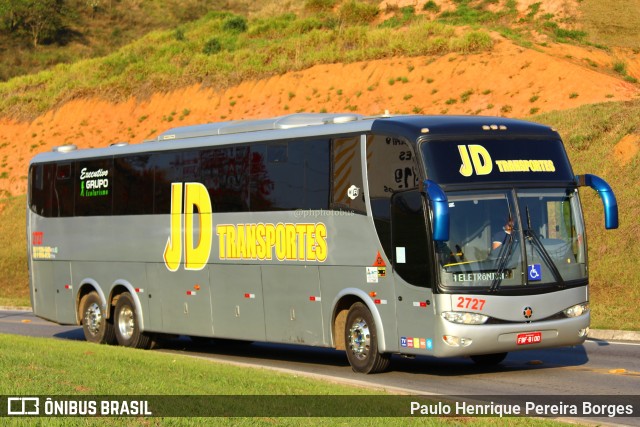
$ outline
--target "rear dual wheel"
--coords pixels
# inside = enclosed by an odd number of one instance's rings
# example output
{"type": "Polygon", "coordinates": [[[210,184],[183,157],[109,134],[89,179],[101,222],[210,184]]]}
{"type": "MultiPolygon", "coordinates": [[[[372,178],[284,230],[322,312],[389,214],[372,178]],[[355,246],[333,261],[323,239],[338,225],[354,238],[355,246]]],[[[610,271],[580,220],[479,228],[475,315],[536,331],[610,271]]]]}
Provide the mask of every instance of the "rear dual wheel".
{"type": "Polygon", "coordinates": [[[126,292],[119,295],[115,308],[114,317],[115,334],[118,344],[128,347],[143,349],[147,349],[151,347],[152,341],[150,335],[143,333],[140,329],[138,322],[135,304],[130,293],[126,292]]]}
{"type": "Polygon", "coordinates": [[[114,326],[111,320],[107,318],[107,308],[103,306],[102,301],[97,292],[93,291],[81,297],[80,306],[80,314],[82,318],[82,325],[85,338],[88,342],[103,344],[116,344],[116,339],[114,326]]]}

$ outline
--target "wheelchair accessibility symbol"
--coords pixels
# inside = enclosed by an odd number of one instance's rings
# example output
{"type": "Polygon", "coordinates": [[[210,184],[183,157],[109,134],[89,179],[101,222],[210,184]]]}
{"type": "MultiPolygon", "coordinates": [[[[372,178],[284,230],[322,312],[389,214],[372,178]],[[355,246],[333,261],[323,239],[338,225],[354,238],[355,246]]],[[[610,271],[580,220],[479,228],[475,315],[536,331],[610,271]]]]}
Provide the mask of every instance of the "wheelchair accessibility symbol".
{"type": "Polygon", "coordinates": [[[539,281],[542,279],[541,274],[541,264],[533,264],[528,266],[528,277],[529,281],[539,281]]]}

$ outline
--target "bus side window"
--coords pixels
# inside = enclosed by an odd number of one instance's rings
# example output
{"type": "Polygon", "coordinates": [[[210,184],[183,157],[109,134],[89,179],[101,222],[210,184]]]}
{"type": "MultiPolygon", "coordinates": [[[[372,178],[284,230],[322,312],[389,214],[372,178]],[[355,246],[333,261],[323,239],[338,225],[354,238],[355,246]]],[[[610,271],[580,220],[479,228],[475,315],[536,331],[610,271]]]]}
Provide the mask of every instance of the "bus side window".
{"type": "Polygon", "coordinates": [[[330,205],[330,156],[330,141],[326,139],[309,141],[306,143],[305,158],[305,177],[306,209],[328,209],[330,205]]]}
{"type": "Polygon", "coordinates": [[[250,206],[252,211],[272,211],[302,209],[329,209],[329,141],[325,139],[313,140],[279,141],[268,143],[256,143],[251,146],[251,163],[250,206]]]}
{"type": "Polygon", "coordinates": [[[53,194],[53,199],[52,216],[57,217],[70,217],[74,215],[74,184],[75,182],[73,178],[74,174],[74,164],[71,163],[56,164],[56,176],[53,194]]]}
{"type": "Polygon", "coordinates": [[[164,152],[154,154],[151,161],[154,172],[154,214],[169,214],[171,211],[171,185],[175,182],[182,182],[183,177],[182,168],[182,152],[164,152]]]}
{"type": "Polygon", "coordinates": [[[366,208],[364,199],[362,167],[360,151],[360,136],[356,136],[345,138],[337,138],[333,140],[332,149],[331,208],[335,210],[346,210],[362,214],[366,214],[366,208]]]}
{"type": "Polygon", "coordinates": [[[250,148],[247,144],[243,146],[214,148],[201,150],[201,179],[208,191],[211,199],[213,212],[249,212],[250,164],[250,148]]]}
{"type": "Polygon", "coordinates": [[[52,191],[54,182],[55,164],[39,164],[32,167],[31,172],[31,192],[29,196],[29,201],[31,210],[39,215],[46,217],[52,216],[52,191]]]}
{"type": "Polygon", "coordinates": [[[138,156],[132,156],[116,158],[114,162],[114,178],[113,215],[141,215],[153,213],[153,184],[154,176],[153,169],[150,163],[151,155],[140,155],[138,156]]]}

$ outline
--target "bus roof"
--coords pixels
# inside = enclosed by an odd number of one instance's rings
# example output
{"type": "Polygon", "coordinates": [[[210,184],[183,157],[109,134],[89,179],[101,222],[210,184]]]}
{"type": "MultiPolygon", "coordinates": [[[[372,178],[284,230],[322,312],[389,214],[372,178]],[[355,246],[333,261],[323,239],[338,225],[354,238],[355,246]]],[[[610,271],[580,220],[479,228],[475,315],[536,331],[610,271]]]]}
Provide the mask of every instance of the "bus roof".
{"type": "Polygon", "coordinates": [[[308,138],[324,136],[364,133],[369,132],[401,136],[411,141],[416,141],[420,136],[428,139],[453,137],[465,135],[494,137],[500,136],[533,136],[560,139],[556,131],[547,126],[525,121],[499,117],[481,116],[445,116],[399,115],[365,116],[349,113],[336,114],[318,113],[299,113],[272,118],[253,120],[232,121],[180,127],[165,131],[154,140],[139,144],[116,143],[108,147],[78,150],[74,145],[57,146],[50,152],[37,154],[30,163],[48,162],[69,159],[93,158],[181,149],[287,139],[308,138]]]}

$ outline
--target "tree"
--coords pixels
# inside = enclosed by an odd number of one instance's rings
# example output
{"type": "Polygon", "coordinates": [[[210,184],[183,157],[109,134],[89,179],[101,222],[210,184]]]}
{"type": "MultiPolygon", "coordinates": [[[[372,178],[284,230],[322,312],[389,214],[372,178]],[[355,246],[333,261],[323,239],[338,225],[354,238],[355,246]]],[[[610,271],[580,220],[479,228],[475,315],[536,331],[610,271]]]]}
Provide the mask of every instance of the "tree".
{"type": "Polygon", "coordinates": [[[34,48],[38,45],[44,37],[52,35],[62,27],[62,13],[64,4],[64,0],[22,0],[27,7],[24,13],[24,26],[30,33],[34,48]]]}
{"type": "Polygon", "coordinates": [[[3,30],[4,29],[11,33],[15,32],[21,25],[24,13],[27,8],[25,0],[0,0],[0,19],[3,30]]]}

